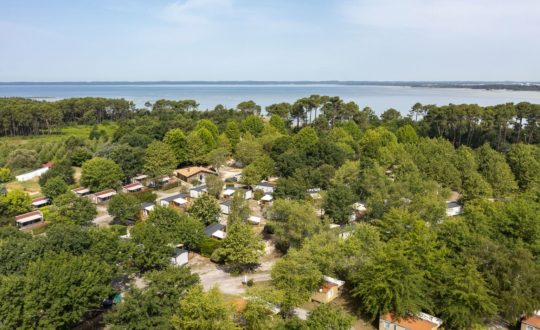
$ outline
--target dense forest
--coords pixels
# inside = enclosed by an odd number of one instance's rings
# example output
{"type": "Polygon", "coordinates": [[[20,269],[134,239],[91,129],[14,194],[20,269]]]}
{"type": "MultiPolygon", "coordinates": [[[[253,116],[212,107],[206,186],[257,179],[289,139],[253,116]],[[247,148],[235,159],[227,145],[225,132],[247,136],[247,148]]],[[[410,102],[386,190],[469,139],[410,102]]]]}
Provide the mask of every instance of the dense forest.
{"type": "MultiPolygon", "coordinates": [[[[335,124],[349,120],[353,121],[362,129],[381,123],[388,125],[402,125],[411,119],[420,135],[432,137],[443,137],[450,140],[457,147],[462,144],[477,147],[487,142],[500,151],[507,143],[521,143],[533,144],[539,142],[538,123],[540,115],[540,105],[523,102],[515,104],[511,103],[484,107],[472,104],[450,105],[442,106],[415,104],[411,109],[409,116],[403,117],[398,111],[391,109],[385,111],[378,119],[368,106],[362,110],[353,102],[345,102],[338,97],[312,96],[300,99],[293,104],[285,103],[273,104],[265,109],[268,115],[276,114],[297,128],[307,125],[322,129],[332,128],[335,124]]],[[[122,99],[87,98],[63,99],[52,102],[12,98],[0,99],[0,136],[51,134],[64,125],[75,124],[95,124],[110,120],[120,121],[147,116],[161,120],[173,119],[177,115],[195,119],[206,118],[217,121],[217,125],[223,125],[225,120],[248,114],[261,114],[261,108],[252,101],[241,102],[236,109],[227,109],[220,105],[211,111],[198,111],[198,104],[193,100],[159,100],[152,104],[147,102],[144,109],[136,109],[133,103],[122,99]]]]}
{"type": "MultiPolygon", "coordinates": [[[[47,215],[51,223],[44,235],[33,236],[13,229],[14,216],[31,210],[30,198],[22,191],[3,189],[0,199],[0,297],[0,328],[70,328],[89,317],[106,296],[122,290],[125,299],[105,314],[104,322],[114,329],[350,329],[353,319],[362,317],[372,321],[387,313],[406,319],[424,311],[443,319],[445,329],[482,329],[494,321],[513,327],[540,306],[540,105],[525,102],[484,107],[472,104],[438,106],[414,104],[406,117],[393,108],[378,116],[369,108],[334,97],[311,95],[293,103],[276,103],[264,108],[249,100],[230,110],[222,106],[201,112],[195,100],[160,100],[139,109],[127,100],[85,98],[46,102],[21,99],[0,99],[0,136],[57,135],[64,126],[92,125],[87,138],[69,136],[53,142],[16,144],[0,140],[0,182],[9,182],[15,174],[52,160],[55,164],[40,180],[41,190],[53,200],[47,215]],[[273,205],[265,211],[264,238],[273,242],[282,256],[271,268],[271,286],[248,288],[248,303],[243,310],[233,310],[217,288],[204,292],[197,276],[184,267],[169,267],[172,246],[179,243],[239,273],[248,273],[259,266],[263,235],[255,235],[244,226],[249,212],[236,195],[228,219],[227,239],[219,242],[203,238],[203,226],[216,222],[220,211],[215,205],[224,182],[207,183],[210,192],[183,212],[159,207],[145,221],[134,224],[130,240],[117,238],[125,232],[125,223],[105,228],[92,226],[96,208],[67,191],[76,185],[72,167],[82,167],[80,182],[95,191],[118,187],[140,172],[156,179],[182,166],[194,164],[220,169],[229,160],[242,169],[241,182],[252,187],[262,180],[277,178],[273,205]],[[294,309],[306,302],[319,285],[322,274],[345,280],[347,297],[356,308],[351,314],[333,305],[320,305],[304,321],[295,316],[294,309]],[[145,279],[147,288],[119,288],[115,283],[134,274],[145,279]],[[458,201],[464,212],[451,218],[446,215],[447,200],[458,201]],[[358,201],[368,208],[362,218],[351,224],[350,218],[358,201]],[[279,306],[280,313],[274,315],[270,306],[279,306]],[[309,193],[320,190],[320,200],[309,193]],[[340,225],[328,231],[330,223],[340,225]],[[109,134],[104,127],[114,127],[109,134]]],[[[151,193],[134,196],[121,194],[109,204],[109,212],[119,220],[132,219],[140,203],[156,199],[151,193]]]]}

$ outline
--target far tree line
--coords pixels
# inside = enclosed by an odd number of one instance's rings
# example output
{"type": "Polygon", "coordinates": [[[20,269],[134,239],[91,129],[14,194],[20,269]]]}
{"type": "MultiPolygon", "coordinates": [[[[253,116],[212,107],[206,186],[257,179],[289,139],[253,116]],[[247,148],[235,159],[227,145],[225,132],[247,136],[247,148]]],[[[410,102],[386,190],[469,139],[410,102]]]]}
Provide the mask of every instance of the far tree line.
{"type": "MultiPolygon", "coordinates": [[[[275,115],[284,120],[289,127],[313,126],[322,129],[332,128],[336,125],[351,120],[357,123],[362,130],[381,123],[388,125],[401,126],[413,123],[422,136],[443,137],[450,140],[457,147],[463,144],[474,148],[488,142],[497,150],[503,150],[510,143],[519,143],[534,144],[540,141],[538,122],[540,115],[540,105],[527,102],[509,103],[483,107],[476,104],[452,104],[440,106],[430,104],[424,105],[417,103],[412,106],[407,117],[394,109],[388,109],[378,117],[370,107],[361,108],[354,102],[347,102],[336,96],[311,95],[299,99],[292,103],[283,102],[270,105],[263,110],[269,115],[275,115]]],[[[107,121],[124,121],[135,118],[155,117],[160,121],[178,121],[178,115],[192,120],[209,119],[222,128],[228,120],[234,119],[239,120],[250,115],[261,115],[263,108],[251,100],[242,102],[230,110],[222,105],[217,105],[213,110],[200,111],[199,104],[194,100],[158,100],[153,103],[147,102],[143,108],[137,108],[133,102],[122,99],[113,99],[94,97],[64,99],[52,102],[18,98],[8,98],[0,99],[0,136],[52,134],[65,125],[78,124],[97,124],[107,121]]]]}

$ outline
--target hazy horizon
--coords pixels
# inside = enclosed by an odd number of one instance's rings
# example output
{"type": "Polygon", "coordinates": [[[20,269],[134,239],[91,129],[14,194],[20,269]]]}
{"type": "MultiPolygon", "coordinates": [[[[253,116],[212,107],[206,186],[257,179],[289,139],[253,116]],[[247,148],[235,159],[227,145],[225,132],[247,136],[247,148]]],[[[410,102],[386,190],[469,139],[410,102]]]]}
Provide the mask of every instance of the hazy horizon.
{"type": "Polygon", "coordinates": [[[87,80],[68,80],[62,81],[0,81],[0,84],[90,84],[225,84],[229,83],[234,84],[320,84],[367,84],[372,83],[376,84],[393,83],[397,84],[418,83],[440,83],[481,84],[515,84],[526,83],[539,84],[540,80],[521,81],[517,80],[87,80]]]}

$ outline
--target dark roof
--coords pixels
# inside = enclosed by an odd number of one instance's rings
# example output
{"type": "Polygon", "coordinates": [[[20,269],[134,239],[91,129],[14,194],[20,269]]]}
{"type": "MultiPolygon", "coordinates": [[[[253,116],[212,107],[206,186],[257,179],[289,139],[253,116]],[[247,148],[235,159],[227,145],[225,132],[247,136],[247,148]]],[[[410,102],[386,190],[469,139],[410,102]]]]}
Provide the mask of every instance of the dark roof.
{"type": "Polygon", "coordinates": [[[255,185],[257,186],[272,187],[272,188],[275,187],[274,184],[272,184],[268,182],[260,182],[255,185]]]}
{"type": "Polygon", "coordinates": [[[453,208],[460,207],[460,205],[456,202],[447,202],[447,208],[453,208]]]}
{"type": "Polygon", "coordinates": [[[182,193],[174,195],[161,199],[163,201],[171,202],[175,200],[176,199],[180,198],[187,199],[187,195],[185,194],[182,193]]]}
{"type": "Polygon", "coordinates": [[[200,191],[204,191],[202,190],[207,189],[207,186],[205,185],[201,185],[196,187],[191,188],[191,190],[200,191]]]}
{"type": "Polygon", "coordinates": [[[221,224],[217,223],[213,224],[212,224],[206,227],[204,230],[205,235],[209,237],[213,235],[212,234],[220,230],[226,229],[225,228],[225,226],[221,224]]]}
{"type": "Polygon", "coordinates": [[[140,206],[141,209],[144,209],[148,207],[154,206],[154,204],[153,203],[145,202],[143,203],[141,203],[140,206]]]}
{"type": "Polygon", "coordinates": [[[173,251],[173,256],[176,257],[186,252],[188,252],[188,251],[182,248],[177,248],[179,247],[175,248],[174,253],[173,251]]]}
{"type": "Polygon", "coordinates": [[[224,201],[220,203],[221,205],[230,206],[232,204],[232,200],[227,200],[225,201],[224,201]]]}

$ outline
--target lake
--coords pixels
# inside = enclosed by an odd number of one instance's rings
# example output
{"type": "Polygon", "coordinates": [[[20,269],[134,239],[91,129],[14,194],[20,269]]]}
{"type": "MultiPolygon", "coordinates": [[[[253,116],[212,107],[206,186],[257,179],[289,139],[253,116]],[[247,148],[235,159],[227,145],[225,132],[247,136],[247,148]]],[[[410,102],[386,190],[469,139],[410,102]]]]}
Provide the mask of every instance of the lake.
{"type": "Polygon", "coordinates": [[[264,107],[273,103],[282,102],[293,102],[299,98],[313,94],[339,96],[345,100],[355,102],[362,107],[368,106],[372,108],[379,114],[390,108],[394,108],[406,114],[414,103],[445,105],[449,103],[476,103],[483,106],[511,102],[528,101],[532,103],[540,103],[540,92],[525,91],[485,90],[458,88],[430,88],[420,87],[348,85],[315,84],[283,84],[269,85],[251,84],[231,85],[191,84],[65,84],[0,84],[0,97],[30,97],[39,99],[54,100],[65,98],[91,96],[95,97],[122,98],[134,101],[137,105],[142,107],[146,101],[152,102],[159,99],[196,99],[200,104],[200,109],[210,109],[219,103],[231,108],[246,100],[253,100],[264,107]]]}

